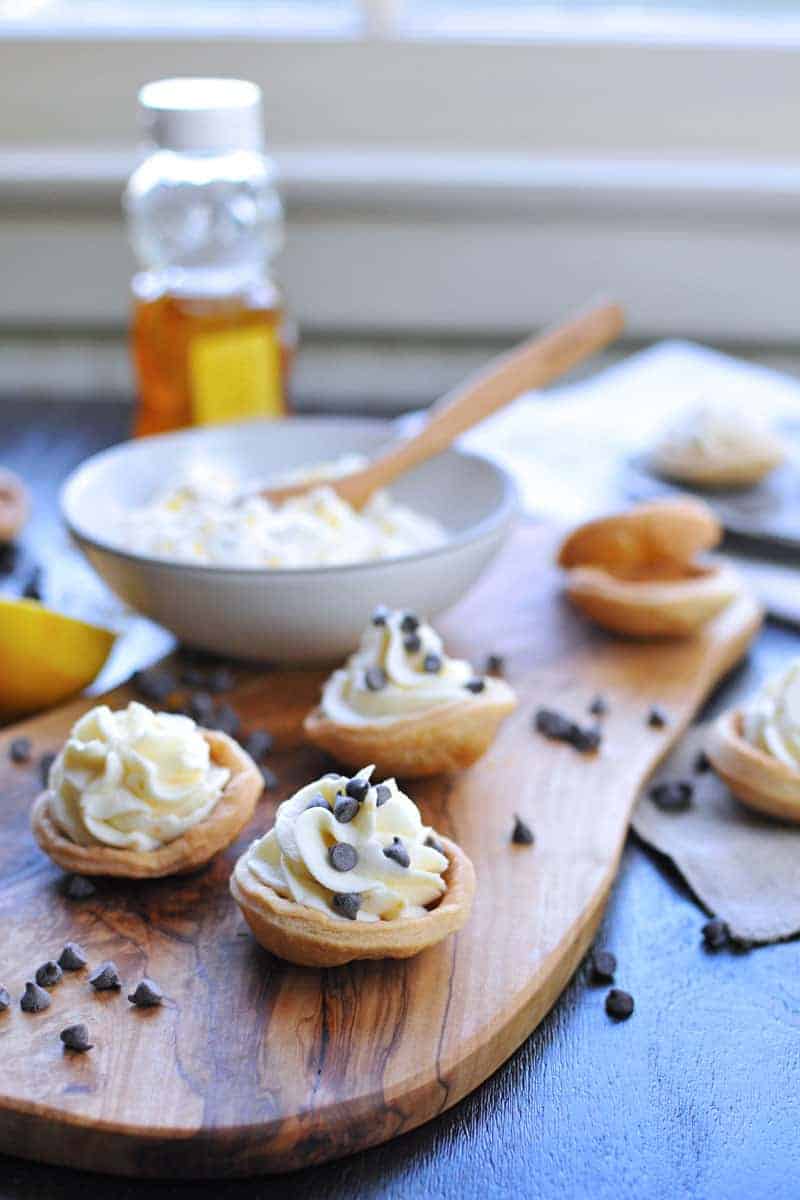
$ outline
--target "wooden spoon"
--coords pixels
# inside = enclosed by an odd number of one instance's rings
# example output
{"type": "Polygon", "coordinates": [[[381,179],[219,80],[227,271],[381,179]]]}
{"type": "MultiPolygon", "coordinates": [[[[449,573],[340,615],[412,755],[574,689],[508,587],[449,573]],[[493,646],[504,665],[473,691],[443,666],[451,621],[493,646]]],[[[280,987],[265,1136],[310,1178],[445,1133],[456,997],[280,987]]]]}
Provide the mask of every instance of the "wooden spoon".
{"type": "MultiPolygon", "coordinates": [[[[323,481],[355,509],[363,508],[374,492],[387,486],[401,475],[443,451],[460,435],[518,397],[523,392],[548,385],[579,363],[617,338],[624,328],[624,312],[618,304],[608,303],[584,311],[566,322],[522,343],[489,364],[434,405],[424,426],[412,437],[392,444],[365,467],[347,475],[323,481]]],[[[321,485],[319,479],[260,489],[261,495],[276,505],[321,485]]]]}

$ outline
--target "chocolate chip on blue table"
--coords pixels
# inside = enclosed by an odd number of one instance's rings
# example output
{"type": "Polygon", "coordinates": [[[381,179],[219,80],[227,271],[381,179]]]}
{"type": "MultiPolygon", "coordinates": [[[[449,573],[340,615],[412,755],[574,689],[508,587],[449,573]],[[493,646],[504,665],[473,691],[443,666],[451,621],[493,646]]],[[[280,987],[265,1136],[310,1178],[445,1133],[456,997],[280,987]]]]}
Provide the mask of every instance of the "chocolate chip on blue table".
{"type": "Polygon", "coordinates": [[[613,988],[608,993],[606,997],[605,1004],[606,1011],[609,1016],[616,1020],[624,1020],[630,1017],[634,1010],[634,1001],[632,996],[628,993],[619,989],[613,988]]]}
{"type": "Polygon", "coordinates": [[[274,743],[274,739],[271,733],[265,729],[259,729],[253,731],[244,739],[243,746],[246,752],[256,761],[260,761],[273,749],[274,743]]]}
{"type": "Polygon", "coordinates": [[[608,703],[603,695],[597,694],[592,700],[588,707],[588,711],[592,716],[601,717],[606,715],[608,711],[608,703]]]}
{"type": "Polygon", "coordinates": [[[715,917],[711,919],[703,925],[702,930],[703,939],[706,947],[710,949],[717,950],[729,944],[730,940],[730,932],[728,924],[720,918],[715,917]]]}
{"type": "Polygon", "coordinates": [[[388,678],[384,669],[379,666],[373,666],[366,670],[364,679],[366,688],[371,691],[376,692],[382,690],[387,686],[388,678]]]}
{"type": "Polygon", "coordinates": [[[332,897],[332,905],[335,911],[340,915],[354,921],[361,906],[361,897],[360,893],[334,893],[332,897]]]}
{"type": "Polygon", "coordinates": [[[63,976],[62,969],[56,961],[48,960],[37,968],[35,975],[35,981],[40,987],[51,988],[57,985],[61,980],[63,976]]]}
{"type": "Polygon", "coordinates": [[[391,797],[391,790],[386,784],[379,784],[376,788],[376,807],[382,807],[391,797]]]}
{"type": "Polygon", "coordinates": [[[277,776],[268,766],[260,765],[260,771],[264,788],[269,791],[274,790],[278,787],[279,781],[277,776]]]}
{"type": "Polygon", "coordinates": [[[78,1024],[67,1027],[61,1031],[59,1036],[66,1050],[81,1053],[87,1052],[93,1048],[93,1044],[89,1042],[89,1036],[87,1027],[83,1024],[78,1024]]]}
{"type": "Polygon", "coordinates": [[[359,802],[363,802],[366,798],[369,791],[370,784],[366,779],[354,777],[347,782],[345,789],[346,794],[359,802]]]}
{"type": "Polygon", "coordinates": [[[550,740],[561,741],[582,753],[594,752],[598,749],[602,740],[602,734],[597,727],[584,727],[555,710],[545,708],[541,708],[535,713],[534,728],[550,740]]]}
{"type": "Polygon", "coordinates": [[[84,900],[94,895],[97,889],[94,883],[89,879],[83,876],[77,875],[71,875],[67,879],[64,891],[65,896],[72,900],[84,900]]]}
{"type": "Polygon", "coordinates": [[[423,668],[426,673],[436,674],[440,672],[442,668],[442,658],[437,654],[431,653],[426,655],[423,661],[423,668]]]}
{"type": "Polygon", "coordinates": [[[57,756],[54,752],[47,752],[40,757],[38,765],[39,775],[42,786],[47,787],[49,784],[49,778],[50,770],[57,756]]]}
{"type": "Polygon", "coordinates": [[[358,856],[357,852],[353,846],[345,842],[336,843],[329,848],[328,857],[330,865],[336,870],[342,872],[346,872],[352,870],[356,865],[358,861],[358,856]]]}
{"type": "Polygon", "coordinates": [[[379,605],[373,612],[371,618],[372,624],[377,627],[382,627],[386,625],[390,614],[390,611],[386,605],[379,605]]]}
{"type": "Polygon", "coordinates": [[[177,688],[177,680],[171,672],[161,668],[147,668],[134,673],[131,680],[132,685],[141,698],[153,704],[162,705],[177,688]]]}
{"type": "Polygon", "coordinates": [[[485,690],[486,682],[483,678],[478,677],[474,677],[465,684],[467,690],[474,694],[480,694],[485,690]]]}
{"type": "Polygon", "coordinates": [[[592,952],[590,960],[591,976],[594,982],[607,983],[613,982],[617,966],[617,960],[613,953],[602,949],[597,949],[592,952]]]}
{"type": "Polygon", "coordinates": [[[359,809],[358,799],[348,796],[342,796],[337,798],[334,806],[333,813],[336,820],[341,823],[350,823],[358,813],[359,809]]]}
{"type": "Polygon", "coordinates": [[[400,628],[402,632],[410,634],[416,632],[420,625],[420,621],[417,615],[412,612],[406,612],[402,618],[400,624],[400,628]]]}
{"type": "Polygon", "coordinates": [[[33,982],[28,981],[25,986],[25,990],[20,1002],[21,1010],[27,1013],[37,1013],[43,1011],[49,1007],[51,1003],[51,998],[48,993],[40,986],[33,982]]]}
{"type": "Polygon", "coordinates": [[[9,759],[16,764],[24,764],[30,761],[32,754],[32,744],[30,739],[26,737],[15,738],[10,744],[9,749],[9,759]]]}
{"type": "Polygon", "coordinates": [[[485,667],[485,673],[489,675],[498,676],[502,676],[505,672],[506,664],[504,656],[494,653],[492,653],[487,656],[485,667]]]}
{"type": "Polygon", "coordinates": [[[534,843],[535,839],[534,833],[528,825],[519,816],[515,814],[514,823],[511,836],[512,843],[518,845],[530,845],[534,843]]]}
{"type": "Polygon", "coordinates": [[[128,995],[128,999],[134,1006],[142,1008],[156,1007],[163,1003],[163,993],[160,987],[152,980],[144,977],[137,985],[133,993],[128,995]]]}
{"type": "Polygon", "coordinates": [[[117,966],[111,961],[107,961],[99,965],[89,978],[89,983],[96,991],[117,990],[121,987],[121,979],[117,966]]]}
{"type": "Polygon", "coordinates": [[[81,969],[87,964],[88,960],[86,953],[80,945],[74,942],[67,942],[64,947],[58,960],[58,964],[63,970],[70,971],[76,971],[81,969]]]}
{"type": "Polygon", "coordinates": [[[701,774],[708,772],[712,768],[712,764],[706,752],[701,749],[695,757],[693,764],[694,773],[701,774]]]}
{"type": "Polygon", "coordinates": [[[406,847],[399,836],[394,836],[391,844],[383,850],[384,856],[395,862],[402,868],[408,868],[410,865],[410,856],[406,847]]]}
{"type": "Polygon", "coordinates": [[[404,648],[408,654],[414,654],[420,652],[422,643],[419,634],[415,633],[411,633],[404,636],[403,643],[404,648]]]}
{"type": "Polygon", "coordinates": [[[659,729],[666,727],[669,723],[669,717],[665,711],[659,705],[653,705],[649,711],[647,718],[647,723],[649,727],[659,729]]]}
{"type": "Polygon", "coordinates": [[[652,786],[649,791],[649,797],[658,808],[666,812],[681,812],[689,808],[692,802],[693,792],[693,786],[689,781],[678,780],[676,781],[663,781],[652,786]]]}
{"type": "Polygon", "coordinates": [[[11,1004],[11,997],[9,991],[4,987],[0,986],[0,1012],[4,1012],[8,1010],[11,1004]]]}
{"type": "Polygon", "coordinates": [[[329,810],[330,807],[327,801],[321,793],[316,793],[306,806],[306,810],[319,807],[329,810]]]}

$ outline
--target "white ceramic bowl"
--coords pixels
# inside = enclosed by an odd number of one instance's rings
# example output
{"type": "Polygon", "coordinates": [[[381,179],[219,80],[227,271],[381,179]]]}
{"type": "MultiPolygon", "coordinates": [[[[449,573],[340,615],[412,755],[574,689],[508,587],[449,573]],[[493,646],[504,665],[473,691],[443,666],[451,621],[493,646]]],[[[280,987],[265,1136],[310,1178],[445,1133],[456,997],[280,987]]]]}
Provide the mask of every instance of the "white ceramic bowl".
{"type": "Polygon", "coordinates": [[[295,467],[328,461],[350,451],[370,452],[388,440],[394,427],[387,421],[334,418],[292,418],[278,423],[260,422],[190,430],[124,443],[87,459],[67,480],[61,494],[62,513],[71,532],[93,566],[116,593],[131,606],[168,628],[184,643],[221,654],[262,661],[316,663],[335,661],[353,650],[372,610],[379,604],[413,608],[429,618],[457,601],[495,555],[515,519],[518,501],[514,482],[499,466],[472,454],[452,448],[399,481],[390,491],[400,501],[442,522],[449,534],[442,547],[398,558],[354,565],[285,569],[242,568],[169,562],[124,550],[114,535],[123,512],[141,506],[198,458],[209,459],[246,481],[263,479],[295,467]]]}

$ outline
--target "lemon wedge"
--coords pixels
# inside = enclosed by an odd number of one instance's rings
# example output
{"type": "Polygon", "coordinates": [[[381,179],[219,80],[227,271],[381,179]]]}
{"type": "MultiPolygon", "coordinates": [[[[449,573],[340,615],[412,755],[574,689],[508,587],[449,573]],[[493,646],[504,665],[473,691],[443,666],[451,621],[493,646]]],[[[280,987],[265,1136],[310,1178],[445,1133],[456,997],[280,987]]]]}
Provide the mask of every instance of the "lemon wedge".
{"type": "Polygon", "coordinates": [[[93,680],[105,662],[115,639],[113,631],[63,615],[32,600],[0,598],[0,719],[22,716],[54,705],[79,692],[93,680]]]}

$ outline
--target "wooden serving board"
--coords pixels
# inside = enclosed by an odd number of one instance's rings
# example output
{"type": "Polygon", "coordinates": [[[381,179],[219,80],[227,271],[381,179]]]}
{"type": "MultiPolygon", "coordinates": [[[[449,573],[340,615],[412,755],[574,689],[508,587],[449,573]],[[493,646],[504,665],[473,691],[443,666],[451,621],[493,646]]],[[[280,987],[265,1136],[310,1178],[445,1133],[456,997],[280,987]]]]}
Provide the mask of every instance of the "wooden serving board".
{"type": "Polygon", "coordinates": [[[0,980],[15,1002],[0,1018],[0,1152],[90,1169],[142,1176],[225,1176],[298,1168],[384,1141],[436,1116],[486,1079],[533,1030],[555,1001],[592,940],[614,877],[637,790],[718,679],[740,658],[760,624],[756,605],[743,599],[694,641],[670,645],[628,644],[593,631],[562,602],[550,564],[552,533],[529,528],[519,532],[484,582],[440,625],[451,649],[481,663],[488,651],[503,653],[521,704],[486,757],[467,773],[409,787],[428,821],[464,846],[477,866],[477,892],[472,918],[459,935],[409,961],[357,964],[325,972],[287,966],[256,947],[227,891],[229,871],[243,845],[270,825],[275,804],[329,765],[318,753],[299,745],[300,721],[317,696],[319,674],[243,671],[233,699],[247,726],[269,725],[280,740],[273,762],[281,787],[262,801],[255,820],[237,845],[194,877],[146,883],[100,882],[96,896],[78,903],[64,898],[60,873],[36,847],[28,830],[28,808],[38,789],[37,769],[8,762],[7,743],[24,732],[39,752],[57,749],[86,700],[15,727],[0,738],[0,980]],[[93,963],[114,958],[127,985],[147,973],[161,984],[170,1001],[161,1009],[134,1011],[123,994],[93,994],[83,972],[65,976],[47,1012],[26,1016],[17,1005],[26,979],[69,938],[84,945],[93,963]],[[610,701],[601,752],[591,757],[545,740],[531,730],[531,714],[544,703],[583,717],[598,690],[610,701]],[[57,1034],[65,1025],[86,1022],[96,1047],[83,1057],[63,1053],[57,1034]],[[515,811],[534,826],[537,844],[520,848],[508,842],[515,811]],[[656,701],[672,715],[666,730],[648,728],[645,715],[656,701]]]}

